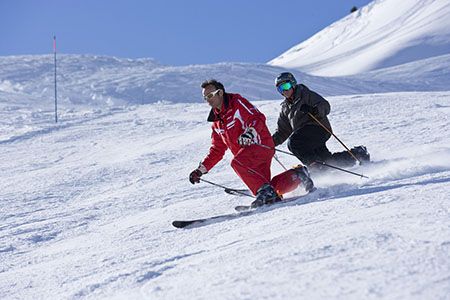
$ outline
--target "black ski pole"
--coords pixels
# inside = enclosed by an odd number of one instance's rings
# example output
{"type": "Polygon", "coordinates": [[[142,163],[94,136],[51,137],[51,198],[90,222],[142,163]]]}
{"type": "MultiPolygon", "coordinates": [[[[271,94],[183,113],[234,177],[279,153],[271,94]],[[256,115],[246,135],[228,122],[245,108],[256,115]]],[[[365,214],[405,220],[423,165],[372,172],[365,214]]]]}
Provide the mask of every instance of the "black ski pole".
{"type": "Polygon", "coordinates": [[[295,155],[289,152],[278,149],[274,147],[272,147],[265,145],[257,143],[253,143],[256,145],[260,146],[264,148],[273,150],[286,154],[290,155],[295,156],[295,155]]]}
{"type": "Polygon", "coordinates": [[[310,117],[326,131],[334,137],[346,150],[356,161],[358,161],[361,166],[362,163],[351,151],[335,134],[324,125],[312,114],[308,112],[309,117],[310,117]]]}
{"type": "Polygon", "coordinates": [[[280,164],[285,171],[287,171],[287,169],[282,163],[279,159],[277,155],[275,153],[274,157],[276,161],[280,164]]]}
{"type": "MultiPolygon", "coordinates": [[[[368,178],[370,178],[361,174],[350,171],[334,166],[327,164],[323,162],[316,161],[314,162],[319,163],[325,166],[339,170],[343,172],[344,172],[355,175],[361,177],[368,178]]],[[[272,147],[265,145],[257,143],[254,143],[254,144],[262,147],[267,149],[271,149],[283,153],[297,157],[295,155],[289,152],[278,149],[274,147],[272,147]]]]}
{"type": "Polygon", "coordinates": [[[216,183],[200,178],[200,181],[206,182],[207,183],[224,189],[225,190],[233,190],[233,192],[239,194],[244,195],[249,197],[254,198],[254,197],[244,192],[242,192],[238,190],[232,189],[216,183]]]}
{"type": "Polygon", "coordinates": [[[338,170],[351,174],[364,178],[370,178],[361,174],[357,173],[347,170],[331,165],[328,164],[323,162],[317,161],[314,162],[322,165],[338,170]]]}

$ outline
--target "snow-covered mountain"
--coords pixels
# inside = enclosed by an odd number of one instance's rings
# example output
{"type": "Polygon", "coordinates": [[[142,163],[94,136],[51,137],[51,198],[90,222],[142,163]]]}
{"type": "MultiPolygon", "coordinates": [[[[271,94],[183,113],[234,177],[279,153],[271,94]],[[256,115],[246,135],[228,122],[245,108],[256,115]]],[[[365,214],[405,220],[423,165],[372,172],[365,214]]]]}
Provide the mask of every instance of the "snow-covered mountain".
{"type": "MultiPolygon", "coordinates": [[[[274,85],[274,78],[285,69],[264,64],[236,63],[223,63],[208,65],[195,65],[178,67],[174,66],[162,66],[152,60],[136,60],[99,56],[77,55],[58,55],[58,93],[60,101],[66,106],[87,104],[88,105],[106,106],[151,103],[160,101],[175,102],[202,102],[200,83],[206,79],[215,78],[223,82],[228,90],[240,93],[253,100],[272,99],[279,98],[274,85]]],[[[39,56],[18,56],[0,57],[0,91],[19,94],[42,98],[44,103],[51,103],[54,96],[54,73],[53,57],[49,55],[39,56]]],[[[308,75],[300,72],[294,72],[300,81],[313,86],[324,95],[338,95],[371,92],[370,85],[362,89],[360,84],[354,83],[359,79],[350,79],[346,80],[325,78],[308,75]]],[[[384,91],[390,91],[391,87],[387,86],[384,91]]]]}
{"type": "MultiPolygon", "coordinates": [[[[264,99],[277,97],[273,82],[276,75],[284,69],[261,64],[227,63],[208,65],[195,65],[179,67],[171,66],[162,66],[151,60],[136,60],[81,55],[58,55],[58,91],[62,102],[66,104],[96,104],[101,106],[108,105],[137,104],[149,103],[161,101],[180,102],[202,102],[200,83],[206,79],[213,78],[223,81],[229,90],[236,90],[252,99],[264,99]]],[[[47,99],[53,99],[53,56],[18,56],[0,57],[0,91],[24,93],[47,99]]],[[[327,91],[332,94],[342,92],[349,89],[336,83],[327,84],[327,91]]],[[[313,80],[319,86],[324,86],[322,78],[313,80]]],[[[300,74],[304,79],[316,77],[300,74]]]]}
{"type": "Polygon", "coordinates": [[[336,76],[349,75],[398,65],[445,54],[450,54],[450,2],[446,0],[375,0],[368,5],[327,27],[307,40],[295,46],[269,62],[270,65],[297,69],[307,73],[323,76],[336,76]]]}
{"type": "MultiPolygon", "coordinates": [[[[202,102],[200,84],[204,79],[215,78],[224,83],[228,91],[240,93],[251,100],[276,99],[280,97],[273,85],[275,76],[287,69],[262,64],[246,63],[222,63],[209,65],[173,66],[163,66],[150,59],[124,59],[112,57],[85,55],[58,55],[58,98],[62,110],[84,105],[99,107],[151,103],[162,101],[175,103],[202,102]]],[[[445,91],[450,84],[450,55],[445,55],[436,58],[422,60],[370,73],[344,77],[318,77],[290,69],[299,80],[324,95],[341,95],[403,91],[445,91]]],[[[32,103],[38,109],[48,109],[54,102],[54,72],[53,57],[49,55],[15,56],[0,57],[0,93],[9,95],[1,105],[11,106],[20,102],[32,103]]]]}

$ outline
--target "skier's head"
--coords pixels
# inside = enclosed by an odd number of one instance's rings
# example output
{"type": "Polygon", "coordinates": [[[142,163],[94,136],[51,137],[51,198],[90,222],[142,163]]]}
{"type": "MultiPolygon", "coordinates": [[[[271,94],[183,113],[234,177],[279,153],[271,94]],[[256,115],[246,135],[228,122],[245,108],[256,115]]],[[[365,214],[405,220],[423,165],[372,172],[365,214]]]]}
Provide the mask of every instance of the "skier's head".
{"type": "Polygon", "coordinates": [[[225,91],[225,89],[222,83],[214,79],[204,81],[201,85],[202,89],[202,93],[204,100],[208,102],[209,105],[213,108],[219,109],[222,107],[225,91]]]}
{"type": "Polygon", "coordinates": [[[278,92],[279,92],[284,96],[287,98],[291,97],[293,93],[294,89],[297,84],[297,82],[293,74],[289,72],[283,72],[278,75],[275,80],[275,84],[277,88],[278,92]]]}

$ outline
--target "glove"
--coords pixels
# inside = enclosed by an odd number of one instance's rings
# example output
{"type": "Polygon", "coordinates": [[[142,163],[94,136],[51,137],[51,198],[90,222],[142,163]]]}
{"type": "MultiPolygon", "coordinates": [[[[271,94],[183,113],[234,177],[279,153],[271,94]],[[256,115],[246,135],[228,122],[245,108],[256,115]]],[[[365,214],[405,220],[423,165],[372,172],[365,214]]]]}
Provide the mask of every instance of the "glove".
{"type": "Polygon", "coordinates": [[[315,107],[305,104],[304,104],[300,107],[300,111],[306,114],[310,113],[315,116],[319,114],[318,109],[319,108],[315,107]]]}
{"type": "Polygon", "coordinates": [[[189,176],[189,181],[193,184],[198,183],[200,182],[200,178],[202,175],[207,173],[207,171],[206,167],[203,166],[203,164],[200,164],[198,168],[191,172],[189,176]]]}
{"type": "Polygon", "coordinates": [[[255,143],[256,138],[258,135],[256,131],[253,127],[248,127],[243,134],[242,133],[238,139],[238,144],[242,146],[247,146],[251,145],[255,143]]]}
{"type": "Polygon", "coordinates": [[[201,182],[200,181],[200,177],[204,174],[198,169],[196,169],[190,173],[189,177],[189,181],[193,184],[201,182]]]}

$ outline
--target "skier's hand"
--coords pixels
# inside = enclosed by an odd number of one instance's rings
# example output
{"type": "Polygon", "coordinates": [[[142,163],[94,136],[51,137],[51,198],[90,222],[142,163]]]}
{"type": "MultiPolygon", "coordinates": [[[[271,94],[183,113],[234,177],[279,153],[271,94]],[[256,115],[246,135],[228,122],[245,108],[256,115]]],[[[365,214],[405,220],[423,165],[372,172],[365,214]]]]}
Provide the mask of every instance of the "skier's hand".
{"type": "Polygon", "coordinates": [[[256,131],[253,127],[248,127],[243,134],[242,133],[238,139],[238,144],[242,146],[247,146],[251,145],[255,143],[256,138],[258,135],[256,131]]]}
{"type": "Polygon", "coordinates": [[[200,177],[204,174],[198,169],[196,169],[190,173],[189,177],[189,181],[193,184],[201,182],[200,181],[200,177]]]}
{"type": "Polygon", "coordinates": [[[206,167],[202,164],[200,164],[198,168],[192,171],[189,176],[189,181],[193,184],[198,183],[200,182],[200,178],[202,175],[207,173],[207,171],[206,167]]]}
{"type": "Polygon", "coordinates": [[[306,114],[310,113],[315,116],[319,114],[318,109],[319,108],[315,107],[305,104],[304,104],[300,107],[300,111],[306,114]]]}

